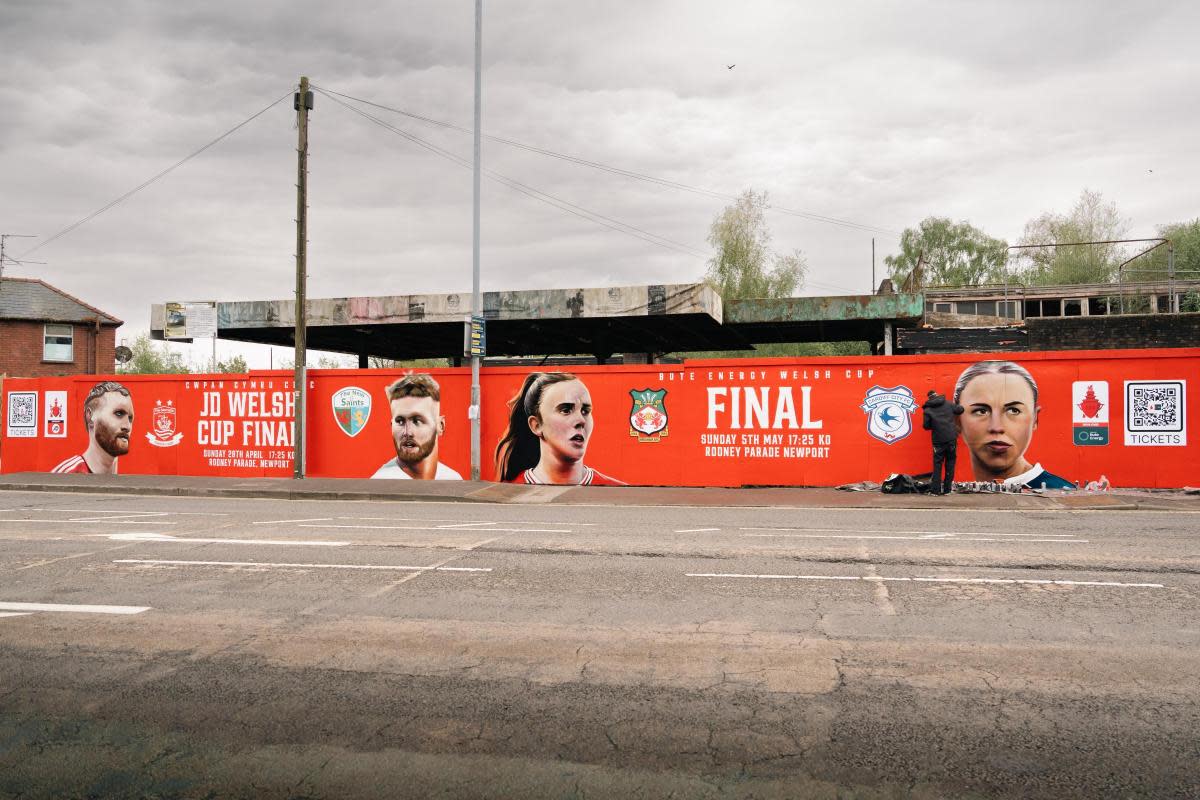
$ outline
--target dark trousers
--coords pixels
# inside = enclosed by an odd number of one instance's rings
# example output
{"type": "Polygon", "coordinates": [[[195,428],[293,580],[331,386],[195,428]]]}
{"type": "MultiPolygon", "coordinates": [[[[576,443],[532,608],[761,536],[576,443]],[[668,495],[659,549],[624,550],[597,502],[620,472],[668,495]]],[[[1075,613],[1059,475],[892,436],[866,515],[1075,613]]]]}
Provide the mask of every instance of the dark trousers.
{"type": "Polygon", "coordinates": [[[952,490],[952,486],[956,460],[956,440],[948,443],[933,443],[933,467],[930,482],[930,490],[948,493],[952,490]],[[942,478],[943,463],[945,467],[944,478],[942,478]]]}

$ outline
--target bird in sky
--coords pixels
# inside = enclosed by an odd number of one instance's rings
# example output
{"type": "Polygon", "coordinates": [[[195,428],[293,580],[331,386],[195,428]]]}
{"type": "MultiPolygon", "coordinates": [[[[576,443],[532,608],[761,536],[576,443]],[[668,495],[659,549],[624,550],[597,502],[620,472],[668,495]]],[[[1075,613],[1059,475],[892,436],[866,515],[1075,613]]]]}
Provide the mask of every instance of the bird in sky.
{"type": "Polygon", "coordinates": [[[730,65],[726,65],[726,67],[728,70],[732,70],[736,65],[737,64],[732,64],[730,65]]]}

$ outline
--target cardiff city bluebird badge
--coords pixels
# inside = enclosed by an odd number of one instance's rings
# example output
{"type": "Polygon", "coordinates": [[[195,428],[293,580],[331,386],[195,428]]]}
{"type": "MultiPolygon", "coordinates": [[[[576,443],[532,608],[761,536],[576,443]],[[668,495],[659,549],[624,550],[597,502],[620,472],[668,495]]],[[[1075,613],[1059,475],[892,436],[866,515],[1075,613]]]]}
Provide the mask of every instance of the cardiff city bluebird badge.
{"type": "Polygon", "coordinates": [[[868,431],[871,436],[887,444],[892,444],[905,438],[912,432],[911,414],[918,408],[911,390],[906,385],[889,388],[874,386],[869,389],[863,402],[860,407],[868,416],[868,431]]]}

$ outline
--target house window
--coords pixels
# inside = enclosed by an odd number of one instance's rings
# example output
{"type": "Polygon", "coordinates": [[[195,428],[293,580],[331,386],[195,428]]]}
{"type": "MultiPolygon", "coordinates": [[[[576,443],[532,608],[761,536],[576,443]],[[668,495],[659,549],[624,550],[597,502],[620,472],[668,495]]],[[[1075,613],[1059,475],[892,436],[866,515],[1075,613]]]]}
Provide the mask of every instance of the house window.
{"type": "Polygon", "coordinates": [[[935,302],[933,305],[933,309],[935,313],[951,313],[952,306],[950,302],[935,302]]]}
{"type": "Polygon", "coordinates": [[[49,362],[63,362],[70,363],[74,361],[73,346],[73,327],[69,325],[63,325],[45,324],[44,329],[44,349],[43,360],[49,362]]]}

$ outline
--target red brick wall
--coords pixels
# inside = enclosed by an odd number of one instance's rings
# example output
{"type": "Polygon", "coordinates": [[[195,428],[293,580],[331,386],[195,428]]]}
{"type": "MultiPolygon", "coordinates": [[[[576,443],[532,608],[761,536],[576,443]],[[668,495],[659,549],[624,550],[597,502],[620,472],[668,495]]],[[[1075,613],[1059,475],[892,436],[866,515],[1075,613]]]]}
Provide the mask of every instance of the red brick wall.
{"type": "Polygon", "coordinates": [[[44,323],[21,320],[0,320],[0,373],[15,377],[42,377],[81,374],[112,374],[115,370],[115,347],[116,327],[102,326],[99,336],[97,359],[94,325],[84,324],[73,324],[74,340],[73,352],[74,362],[43,362],[44,323]]]}

